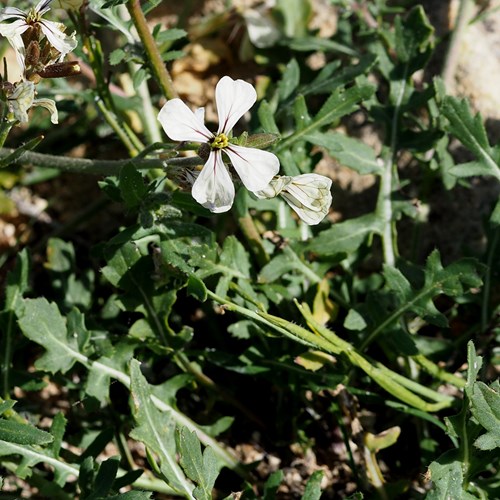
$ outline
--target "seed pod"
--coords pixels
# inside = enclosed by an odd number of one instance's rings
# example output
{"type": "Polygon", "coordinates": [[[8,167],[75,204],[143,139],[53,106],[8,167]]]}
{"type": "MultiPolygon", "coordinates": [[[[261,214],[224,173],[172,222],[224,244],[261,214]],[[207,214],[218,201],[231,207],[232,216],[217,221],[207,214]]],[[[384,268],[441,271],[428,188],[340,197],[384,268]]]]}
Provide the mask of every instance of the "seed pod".
{"type": "Polygon", "coordinates": [[[51,64],[47,66],[38,72],[39,75],[44,78],[58,78],[74,76],[80,74],[81,70],[80,66],[78,61],[69,61],[65,62],[51,64]]]}

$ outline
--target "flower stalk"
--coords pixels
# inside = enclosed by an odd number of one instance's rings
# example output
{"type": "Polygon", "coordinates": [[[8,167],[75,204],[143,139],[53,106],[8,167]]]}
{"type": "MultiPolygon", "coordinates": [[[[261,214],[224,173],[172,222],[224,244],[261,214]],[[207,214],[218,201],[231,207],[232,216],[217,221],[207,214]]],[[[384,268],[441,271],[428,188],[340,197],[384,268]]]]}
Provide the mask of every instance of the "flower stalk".
{"type": "Polygon", "coordinates": [[[149,28],[139,0],[128,0],[127,7],[133,22],[136,28],[141,41],[146,52],[154,75],[163,93],[169,99],[177,98],[177,93],[175,89],[170,75],[160,54],[156,43],[151,33],[149,28]]]}

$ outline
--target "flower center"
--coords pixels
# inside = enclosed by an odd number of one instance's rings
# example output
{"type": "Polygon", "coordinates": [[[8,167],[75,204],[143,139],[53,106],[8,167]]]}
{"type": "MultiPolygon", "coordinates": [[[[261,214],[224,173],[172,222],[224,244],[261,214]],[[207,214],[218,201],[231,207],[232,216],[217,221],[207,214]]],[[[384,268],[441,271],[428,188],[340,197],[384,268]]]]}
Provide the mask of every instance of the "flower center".
{"type": "Polygon", "coordinates": [[[213,139],[210,143],[210,147],[213,149],[221,149],[226,148],[229,144],[229,140],[225,134],[221,133],[216,136],[213,139]]]}

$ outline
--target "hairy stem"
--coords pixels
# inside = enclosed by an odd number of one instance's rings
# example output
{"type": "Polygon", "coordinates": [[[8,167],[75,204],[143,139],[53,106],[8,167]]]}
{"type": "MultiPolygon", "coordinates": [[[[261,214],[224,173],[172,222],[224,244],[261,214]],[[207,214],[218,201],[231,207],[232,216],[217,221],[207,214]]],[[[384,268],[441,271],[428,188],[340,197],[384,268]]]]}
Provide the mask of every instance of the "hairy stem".
{"type": "Polygon", "coordinates": [[[164,95],[169,99],[177,97],[177,95],[172,80],[159,51],[155,41],[150,31],[139,0],[128,0],[127,7],[147,55],[153,73],[164,95]]]}
{"type": "MultiPolygon", "coordinates": [[[[31,164],[38,167],[55,168],[62,171],[69,172],[108,176],[111,175],[118,175],[121,169],[124,165],[132,163],[138,170],[145,170],[163,168],[168,165],[185,166],[194,166],[203,163],[199,157],[174,158],[166,159],[148,159],[140,158],[117,160],[96,160],[81,158],[75,158],[38,153],[30,151],[24,151],[20,156],[12,161],[13,164],[31,164]]],[[[5,148],[0,148],[0,159],[5,158],[16,150],[5,148]]]]}

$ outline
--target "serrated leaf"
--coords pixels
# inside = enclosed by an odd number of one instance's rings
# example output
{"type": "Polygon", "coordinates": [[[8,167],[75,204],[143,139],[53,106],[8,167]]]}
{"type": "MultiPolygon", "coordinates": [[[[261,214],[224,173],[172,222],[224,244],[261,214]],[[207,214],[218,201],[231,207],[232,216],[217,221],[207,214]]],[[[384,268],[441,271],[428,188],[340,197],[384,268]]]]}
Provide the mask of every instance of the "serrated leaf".
{"type": "Polygon", "coordinates": [[[488,432],[482,435],[474,443],[477,447],[483,450],[492,450],[500,446],[500,393],[492,387],[487,386],[485,383],[479,381],[474,383],[471,387],[466,387],[466,391],[469,398],[471,411],[476,419],[488,432]]]}
{"type": "Polygon", "coordinates": [[[432,37],[434,30],[428,19],[422,6],[418,5],[412,9],[403,21],[399,15],[395,21],[395,45],[397,56],[400,61],[409,65],[410,69],[408,75],[411,75],[416,69],[420,69],[426,61],[429,54],[429,49],[432,44],[432,37]]]}
{"type": "Polygon", "coordinates": [[[43,346],[47,351],[35,363],[36,368],[52,373],[60,372],[65,373],[74,365],[78,358],[86,358],[79,353],[78,339],[68,333],[64,319],[55,303],[49,303],[44,297],[36,299],[24,299],[24,309],[19,319],[19,325],[25,336],[31,340],[43,346]]]}
{"type": "Polygon", "coordinates": [[[158,410],[151,401],[151,391],[147,382],[140,370],[140,363],[133,359],[130,364],[132,410],[137,426],[131,431],[131,437],[144,443],[157,457],[160,463],[160,469],[170,486],[182,495],[192,498],[193,485],[187,480],[176,460],[176,451],[174,431],[175,423],[169,415],[158,410]]]}
{"type": "Polygon", "coordinates": [[[428,500],[464,499],[464,492],[462,485],[464,479],[462,469],[462,463],[456,450],[451,450],[442,455],[437,461],[432,462],[429,468],[430,474],[434,487],[432,491],[425,497],[428,500]]]}
{"type": "Polygon", "coordinates": [[[12,420],[0,419],[0,440],[23,445],[41,445],[50,443],[55,439],[50,433],[41,430],[29,424],[25,424],[12,420]]]}
{"type": "Polygon", "coordinates": [[[78,468],[54,458],[48,454],[43,450],[39,448],[35,448],[29,445],[22,445],[0,440],[0,456],[16,455],[21,457],[21,461],[16,470],[16,475],[22,479],[30,476],[33,471],[33,467],[39,463],[44,463],[53,467],[56,473],[55,480],[59,486],[63,486],[69,476],[78,476],[79,472],[78,468]]]}
{"type": "Polygon", "coordinates": [[[369,214],[363,216],[336,224],[330,228],[319,233],[316,238],[309,243],[307,249],[320,255],[332,255],[344,253],[348,254],[357,251],[362,244],[373,234],[380,234],[383,228],[383,224],[381,220],[373,214],[369,214]]]}
{"type": "Polygon", "coordinates": [[[202,456],[200,443],[195,433],[190,431],[184,427],[177,430],[177,447],[180,457],[180,462],[187,476],[197,484],[196,488],[193,491],[193,496],[198,500],[210,500],[212,497],[212,491],[218,472],[217,460],[210,447],[206,447],[202,456]]]}
{"type": "Polygon", "coordinates": [[[362,175],[371,174],[381,174],[383,171],[383,166],[378,160],[373,149],[356,139],[348,137],[343,134],[334,132],[329,132],[323,133],[319,132],[315,132],[304,136],[313,145],[324,147],[332,157],[336,158],[341,164],[350,168],[356,171],[362,175]]]}
{"type": "Polygon", "coordinates": [[[478,265],[473,259],[463,259],[443,268],[438,251],[434,250],[428,258],[424,272],[424,285],[417,290],[404,275],[395,267],[387,266],[383,269],[387,287],[394,291],[402,308],[406,311],[410,310],[434,324],[445,327],[448,323],[446,317],[438,311],[433,302],[434,298],[441,294],[447,295],[452,297],[461,295],[470,288],[480,286],[481,280],[478,274],[478,265]]]}
{"type": "MultiPolygon", "coordinates": [[[[484,171],[500,180],[500,169],[498,165],[492,149],[489,144],[486,132],[481,115],[477,114],[473,116],[468,102],[464,99],[460,100],[451,96],[446,96],[443,100],[441,108],[443,115],[450,121],[446,129],[461,141],[460,142],[473,153],[481,164],[481,175],[485,175],[484,171]]],[[[469,172],[479,171],[479,166],[469,167],[463,167],[457,166],[457,171],[462,174],[469,172]]]]}
{"type": "Polygon", "coordinates": [[[277,145],[276,150],[278,152],[284,151],[290,148],[292,144],[300,140],[304,140],[305,136],[312,133],[320,128],[331,124],[340,118],[356,110],[360,102],[371,97],[376,88],[371,84],[355,85],[346,90],[340,88],[334,91],[317,113],[309,125],[297,131],[289,137],[285,138],[277,145]]]}

